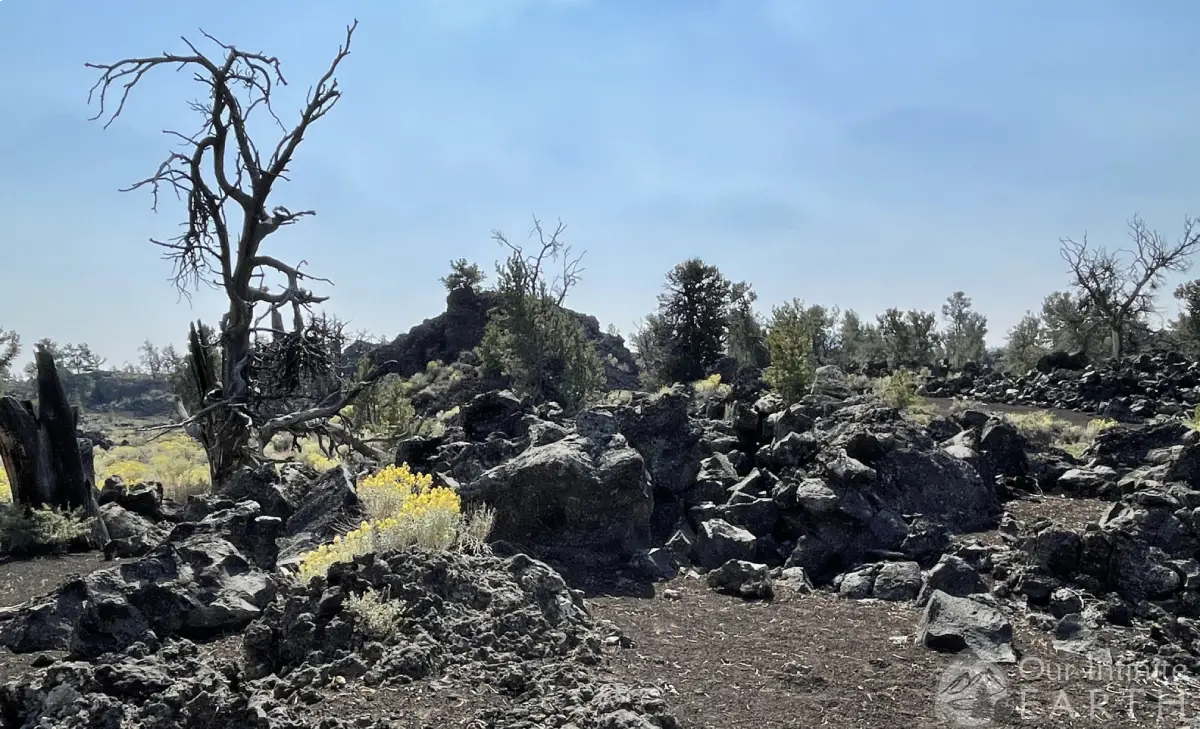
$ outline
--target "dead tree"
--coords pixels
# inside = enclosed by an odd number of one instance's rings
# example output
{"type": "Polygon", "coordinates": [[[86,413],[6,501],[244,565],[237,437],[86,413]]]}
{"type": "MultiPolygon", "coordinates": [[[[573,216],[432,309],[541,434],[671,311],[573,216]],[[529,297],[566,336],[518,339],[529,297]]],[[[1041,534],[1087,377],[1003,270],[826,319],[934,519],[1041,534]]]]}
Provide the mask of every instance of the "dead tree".
{"type": "Polygon", "coordinates": [[[103,72],[88,98],[98,97],[100,109],[94,119],[107,115],[106,128],[120,115],[131,91],[148,72],[160,67],[192,70],[194,80],[204,87],[207,98],[191,104],[204,120],[199,132],[190,136],[171,131],[165,133],[182,141],[151,176],[124,189],[150,188],[157,211],[159,190],[166,188],[187,201],[188,218],[183,235],[167,241],[153,240],[174,264],[174,283],[183,291],[202,282],[224,291],[229,303],[220,325],[221,372],[206,381],[204,406],[186,423],[200,422],[204,427],[213,484],[220,485],[241,468],[258,462],[273,433],[301,429],[338,411],[366,386],[361,383],[342,388],[313,406],[282,415],[262,416],[255,358],[259,335],[282,336],[277,328],[283,317],[271,315],[271,325],[263,328],[255,307],[266,304],[269,314],[290,307],[296,333],[302,331],[311,306],[328,300],[304,287],[309,281],[329,282],[303,272],[304,262],[292,265],[261,250],[267,236],[315,212],[311,210],[292,211],[281,205],[268,206],[275,182],[282,179],[309,127],[332,109],[342,94],[333,75],[348,52],[357,21],[347,27],[345,40],[324,75],[310,91],[297,123],[288,131],[271,106],[273,89],[286,84],[277,58],[222,43],[201,30],[205,38],[220,47],[224,58],[209,58],[185,38],[189,53],[123,59],[111,64],[86,64],[103,72]],[[265,109],[283,134],[265,160],[250,133],[247,120],[256,109],[265,109]],[[280,284],[275,292],[265,284],[268,273],[280,284]],[[110,95],[120,94],[110,114],[110,95]]]}
{"type": "Polygon", "coordinates": [[[90,541],[95,548],[103,548],[110,540],[97,503],[91,440],[77,438],[78,409],[70,406],[51,353],[40,346],[36,354],[38,405],[7,396],[0,398],[0,458],[9,477],[14,504],[33,509],[47,506],[66,511],[78,510],[91,519],[90,541]]]}
{"type": "Polygon", "coordinates": [[[1133,249],[1112,251],[1090,247],[1085,234],[1081,243],[1065,237],[1061,241],[1060,254],[1068,264],[1073,286],[1078,289],[1081,305],[1093,311],[1110,331],[1113,359],[1122,357],[1131,324],[1155,310],[1155,295],[1163,284],[1166,272],[1184,272],[1190,268],[1192,256],[1200,245],[1200,231],[1194,218],[1185,218],[1183,233],[1179,239],[1172,243],[1159,233],[1150,229],[1136,214],[1128,223],[1133,249]]]}

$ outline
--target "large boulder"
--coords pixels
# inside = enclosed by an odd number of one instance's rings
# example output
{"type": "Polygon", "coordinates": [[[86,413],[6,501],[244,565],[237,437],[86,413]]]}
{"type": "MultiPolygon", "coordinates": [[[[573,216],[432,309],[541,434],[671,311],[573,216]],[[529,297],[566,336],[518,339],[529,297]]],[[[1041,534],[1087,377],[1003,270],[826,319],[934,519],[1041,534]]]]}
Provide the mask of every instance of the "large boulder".
{"type": "Polygon", "coordinates": [[[466,504],[485,503],[497,511],[492,538],[529,546],[560,547],[607,552],[627,557],[649,546],[650,519],[653,503],[644,459],[620,434],[604,435],[597,433],[593,439],[577,434],[549,444],[531,447],[511,460],[488,471],[460,491],[466,504]]]}
{"type": "Polygon", "coordinates": [[[614,413],[619,431],[633,448],[643,457],[653,493],[654,509],[650,526],[655,539],[666,540],[683,514],[684,495],[693,485],[701,469],[702,451],[702,429],[689,419],[688,410],[692,399],[683,387],[677,386],[660,394],[653,395],[632,405],[615,409],[614,413]]]}
{"type": "Polygon", "coordinates": [[[230,542],[211,534],[197,534],[177,543],[167,542],[137,561],[100,569],[84,577],[71,579],[50,595],[28,604],[0,610],[0,644],[17,653],[63,650],[75,657],[88,659],[127,648],[137,642],[153,645],[174,635],[202,637],[244,627],[261,614],[276,594],[273,578],[258,569],[230,542]]]}
{"type": "Polygon", "coordinates": [[[365,509],[358,497],[352,477],[344,467],[337,467],[323,474],[315,481],[298,479],[284,488],[284,493],[293,511],[284,523],[278,550],[278,566],[296,565],[306,552],[342,533],[348,525],[358,525],[366,515],[365,509]]]}
{"type": "Polygon", "coordinates": [[[1056,370],[1064,370],[1077,371],[1085,369],[1088,365],[1088,358],[1086,352],[1078,351],[1073,353],[1060,350],[1056,350],[1041,356],[1037,361],[1035,366],[1037,371],[1048,374],[1056,370]]]}
{"type": "Polygon", "coordinates": [[[890,451],[875,465],[879,476],[870,487],[878,501],[906,513],[918,513],[945,526],[952,534],[985,530],[994,526],[998,520],[1000,509],[994,483],[987,483],[971,465],[944,452],[906,448],[890,451]]]}
{"type": "Polygon", "coordinates": [[[1016,662],[1016,656],[1012,648],[1013,627],[1010,621],[996,608],[970,598],[952,596],[940,590],[935,590],[930,596],[922,617],[920,632],[924,645],[934,650],[953,653],[965,652],[981,661],[1010,664],[1016,662]]]}
{"type": "Polygon", "coordinates": [[[854,389],[848,376],[836,365],[824,365],[815,370],[813,383],[811,389],[812,394],[831,398],[837,400],[846,400],[854,395],[854,389]]]}

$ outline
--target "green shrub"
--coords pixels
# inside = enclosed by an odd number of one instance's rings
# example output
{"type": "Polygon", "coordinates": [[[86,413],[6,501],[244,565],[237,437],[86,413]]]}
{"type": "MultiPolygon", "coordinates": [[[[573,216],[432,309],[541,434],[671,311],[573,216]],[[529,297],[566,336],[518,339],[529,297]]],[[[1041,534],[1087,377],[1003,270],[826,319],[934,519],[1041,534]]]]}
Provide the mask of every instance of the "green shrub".
{"type": "Polygon", "coordinates": [[[548,237],[540,222],[535,220],[534,229],[540,248],[536,254],[526,254],[521,247],[509,243],[499,231],[493,234],[494,239],[510,251],[508,258],[497,266],[497,307],[490,315],[478,352],[485,375],[504,375],[511,379],[513,386],[536,402],[555,401],[568,410],[574,410],[602,386],[604,379],[603,363],[580,322],[562,306],[568,292],[579,281],[579,257],[572,259],[570,248],[559,238],[566,227],[561,223],[548,237]],[[550,282],[545,277],[552,268],[562,271],[550,282]]]}
{"type": "Polygon", "coordinates": [[[464,257],[451,262],[451,273],[439,280],[450,293],[460,289],[477,290],[486,278],[486,275],[478,265],[469,262],[464,257]]]}
{"type": "Polygon", "coordinates": [[[795,402],[808,393],[812,384],[815,368],[815,360],[812,346],[816,324],[801,301],[794,300],[773,308],[767,331],[766,341],[771,363],[764,371],[763,376],[772,389],[788,402],[795,402]]]}
{"type": "Polygon", "coordinates": [[[579,323],[564,310],[550,300],[530,297],[493,316],[486,328],[479,352],[484,371],[489,374],[502,374],[510,378],[515,388],[538,402],[553,400],[569,410],[577,408],[603,385],[604,369],[598,354],[579,323]]]}
{"type": "Polygon", "coordinates": [[[346,608],[355,619],[355,626],[366,636],[374,640],[385,641],[397,632],[404,617],[405,607],[404,603],[386,598],[374,589],[369,589],[361,595],[352,595],[346,599],[346,608]]]}
{"type": "MultiPolygon", "coordinates": [[[[353,405],[345,408],[339,414],[339,420],[361,438],[383,442],[387,448],[393,447],[398,440],[414,433],[416,426],[416,414],[408,396],[413,390],[412,381],[408,381],[395,374],[387,374],[360,394],[353,405]]],[[[418,377],[427,377],[422,372],[418,377]]]]}
{"type": "Polygon", "coordinates": [[[64,512],[45,507],[38,509],[28,509],[9,503],[0,505],[0,551],[17,554],[35,552],[65,550],[87,538],[91,527],[91,520],[83,515],[82,511],[64,512]]]}
{"type": "Polygon", "coordinates": [[[877,386],[879,394],[890,407],[905,410],[922,405],[924,400],[917,392],[916,380],[912,373],[907,370],[899,370],[891,375],[881,378],[877,386]]]}

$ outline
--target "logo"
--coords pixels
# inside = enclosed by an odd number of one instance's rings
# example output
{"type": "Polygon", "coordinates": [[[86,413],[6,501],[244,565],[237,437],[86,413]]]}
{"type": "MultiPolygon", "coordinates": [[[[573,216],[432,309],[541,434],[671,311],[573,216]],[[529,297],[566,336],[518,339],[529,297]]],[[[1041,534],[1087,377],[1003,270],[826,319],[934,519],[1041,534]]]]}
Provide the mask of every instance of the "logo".
{"type": "Polygon", "coordinates": [[[962,727],[986,727],[993,725],[997,707],[1008,695],[1008,680],[1000,666],[972,657],[963,657],[955,660],[940,676],[935,699],[937,716],[951,726],[962,727]]]}

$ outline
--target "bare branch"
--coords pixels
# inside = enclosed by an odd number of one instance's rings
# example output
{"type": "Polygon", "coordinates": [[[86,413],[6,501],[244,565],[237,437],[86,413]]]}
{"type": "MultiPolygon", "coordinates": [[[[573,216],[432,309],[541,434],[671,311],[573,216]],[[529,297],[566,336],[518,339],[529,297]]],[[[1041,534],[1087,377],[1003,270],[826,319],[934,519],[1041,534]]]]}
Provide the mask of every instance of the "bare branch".
{"type": "Polygon", "coordinates": [[[1078,242],[1070,238],[1061,239],[1060,255],[1068,265],[1073,285],[1079,289],[1081,304],[1096,311],[1112,331],[1114,355],[1120,356],[1124,331],[1135,320],[1155,311],[1155,295],[1165,282],[1165,273],[1186,271],[1190,268],[1192,256],[1200,247],[1200,235],[1195,218],[1185,218],[1183,233],[1173,244],[1159,233],[1149,228],[1139,216],[1134,215],[1128,223],[1133,248],[1113,251],[1091,248],[1086,235],[1078,242]],[[1130,259],[1128,263],[1122,263],[1122,254],[1130,259]]]}
{"type": "Polygon", "coordinates": [[[361,380],[353,384],[341,392],[333,393],[314,407],[274,418],[259,427],[259,443],[268,443],[274,435],[316,420],[325,420],[335,415],[353,402],[355,398],[376,381],[385,376],[396,365],[396,361],[388,361],[377,367],[361,380]]]}
{"type": "MultiPolygon", "coordinates": [[[[299,382],[305,366],[328,359],[313,353],[332,340],[318,333],[316,343],[296,339],[313,333],[304,326],[309,307],[328,300],[302,287],[305,282],[330,282],[302,271],[303,262],[294,266],[260,252],[265,239],[283,227],[315,214],[312,210],[293,211],[268,202],[275,182],[283,178],[309,127],[333,108],[342,95],[334,75],[349,52],[357,21],[352,23],[328,68],[310,92],[294,126],[288,131],[271,105],[275,89],[286,84],[278,58],[223,42],[201,29],[201,36],[220,50],[211,56],[183,37],[188,53],[126,58],[110,64],[85,64],[102,73],[89,92],[89,103],[99,102],[95,120],[106,117],[105,129],[121,115],[134,87],[153,69],[164,66],[191,70],[193,80],[204,89],[204,98],[189,105],[202,119],[199,131],[192,135],[164,130],[180,147],[170,152],[154,173],[124,190],[149,188],[157,212],[160,191],[169,190],[186,203],[188,217],[179,236],[165,241],[151,239],[173,263],[172,279],[182,295],[202,282],[223,288],[230,306],[221,320],[220,342],[222,361],[218,395],[182,425],[202,425],[216,481],[252,459],[249,446],[254,425],[263,420],[262,404],[274,397],[260,388],[264,357],[276,356],[258,351],[256,305],[268,304],[268,314],[289,305],[294,315],[295,333],[280,335],[280,346],[292,346],[297,358],[279,360],[289,369],[280,381],[299,382]],[[248,129],[252,113],[264,107],[283,133],[265,163],[248,129]],[[276,294],[265,283],[266,270],[282,276],[287,281],[276,294]]],[[[298,411],[299,418],[266,418],[267,433],[324,417],[321,413],[337,401],[298,411]]],[[[324,384],[328,367],[322,365],[316,381],[324,384]]],[[[306,380],[306,390],[321,389],[306,380]]],[[[357,394],[352,386],[345,396],[357,394]]]]}

